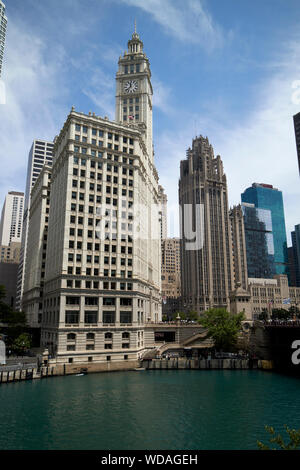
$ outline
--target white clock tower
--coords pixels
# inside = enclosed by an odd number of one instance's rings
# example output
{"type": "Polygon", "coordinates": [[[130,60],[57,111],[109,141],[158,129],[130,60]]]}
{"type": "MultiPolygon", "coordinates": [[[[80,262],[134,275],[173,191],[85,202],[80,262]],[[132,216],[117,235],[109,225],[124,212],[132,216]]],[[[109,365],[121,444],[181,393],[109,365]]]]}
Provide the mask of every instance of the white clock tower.
{"type": "Polygon", "coordinates": [[[132,39],[128,41],[128,52],[125,52],[123,58],[121,55],[118,62],[119,68],[116,77],[116,121],[123,124],[139,129],[143,134],[149,158],[153,161],[152,123],[152,99],[153,91],[151,81],[151,74],[149,60],[143,50],[143,43],[140,39],[135,26],[135,30],[132,36],[132,39]]]}

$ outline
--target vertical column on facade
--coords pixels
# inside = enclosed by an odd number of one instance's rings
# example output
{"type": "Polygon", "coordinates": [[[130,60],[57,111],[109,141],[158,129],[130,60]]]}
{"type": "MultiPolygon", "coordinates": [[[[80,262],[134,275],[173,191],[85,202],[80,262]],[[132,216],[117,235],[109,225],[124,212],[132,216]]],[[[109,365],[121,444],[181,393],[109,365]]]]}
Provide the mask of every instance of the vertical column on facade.
{"type": "Polygon", "coordinates": [[[115,322],[116,326],[120,326],[120,298],[118,297],[114,298],[116,299],[115,306],[115,322]]]}
{"type": "Polygon", "coordinates": [[[59,327],[64,327],[65,325],[65,319],[66,301],[66,296],[64,295],[62,295],[58,298],[60,299],[59,312],[59,327]]]}
{"type": "Polygon", "coordinates": [[[79,325],[81,328],[84,327],[85,303],[85,296],[81,295],[80,298],[80,302],[79,319],[79,325]]]}
{"type": "Polygon", "coordinates": [[[98,327],[101,327],[103,323],[103,313],[102,315],[103,309],[103,298],[104,297],[100,296],[98,298],[98,327]]]}

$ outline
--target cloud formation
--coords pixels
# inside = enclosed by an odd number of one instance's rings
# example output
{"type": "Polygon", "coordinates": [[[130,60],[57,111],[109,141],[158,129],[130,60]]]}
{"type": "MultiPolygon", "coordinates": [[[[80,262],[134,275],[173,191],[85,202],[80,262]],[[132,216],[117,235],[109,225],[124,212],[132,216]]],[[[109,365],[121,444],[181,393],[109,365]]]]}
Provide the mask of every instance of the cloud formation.
{"type": "MultiPolygon", "coordinates": [[[[288,244],[290,244],[290,233],[296,224],[300,223],[300,189],[293,121],[293,117],[300,109],[300,97],[299,88],[295,88],[295,83],[300,77],[300,42],[294,40],[286,45],[285,52],[278,56],[276,62],[267,66],[272,69],[272,73],[257,87],[256,102],[251,104],[252,111],[238,121],[230,116],[229,112],[222,114],[222,123],[213,120],[211,115],[205,115],[191,116],[181,122],[185,122],[174,138],[174,133],[167,131],[159,139],[158,155],[164,155],[164,162],[157,161],[159,168],[160,182],[165,187],[170,204],[174,205],[178,200],[178,186],[173,183],[179,179],[179,166],[180,160],[184,159],[186,150],[192,143],[192,139],[196,133],[208,136],[210,142],[213,146],[216,154],[221,154],[227,179],[230,206],[240,203],[240,194],[254,182],[271,184],[283,192],[288,244]],[[197,132],[195,132],[195,122],[197,122],[197,132]]],[[[212,110],[215,104],[211,103],[212,110]]]]}
{"type": "Polygon", "coordinates": [[[137,0],[119,0],[130,6],[136,7],[151,15],[154,20],[163,28],[165,32],[179,40],[191,44],[196,44],[201,46],[210,51],[217,47],[222,46],[225,39],[222,29],[217,23],[215,23],[210,15],[205,9],[201,0],[185,0],[184,2],[176,0],[149,0],[145,1],[137,0]]]}

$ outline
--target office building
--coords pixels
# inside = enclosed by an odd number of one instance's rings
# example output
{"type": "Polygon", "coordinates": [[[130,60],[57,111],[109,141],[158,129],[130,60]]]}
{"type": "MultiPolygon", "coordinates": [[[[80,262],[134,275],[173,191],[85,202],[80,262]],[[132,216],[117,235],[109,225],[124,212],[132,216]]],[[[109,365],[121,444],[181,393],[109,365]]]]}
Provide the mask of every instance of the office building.
{"type": "Polygon", "coordinates": [[[160,222],[160,233],[161,239],[162,241],[166,239],[167,237],[167,196],[164,191],[164,189],[160,184],[159,186],[159,192],[160,208],[159,212],[160,222]]]}
{"type": "Polygon", "coordinates": [[[288,274],[288,265],[287,244],[285,222],[282,192],[268,184],[263,184],[253,183],[251,187],[248,188],[242,193],[241,198],[243,203],[248,203],[253,204],[257,208],[271,211],[271,219],[274,249],[274,254],[275,274],[288,274]]]}
{"type": "Polygon", "coordinates": [[[26,313],[28,325],[32,328],[41,328],[43,308],[43,292],[45,273],[49,215],[51,182],[51,167],[48,165],[44,165],[37,179],[31,192],[28,226],[28,234],[26,254],[26,259],[24,275],[24,285],[22,301],[22,310],[26,313]]]}
{"type": "Polygon", "coordinates": [[[291,232],[292,246],[288,248],[289,262],[289,282],[291,286],[296,286],[300,287],[300,224],[295,226],[295,231],[291,232]]]}
{"type": "Polygon", "coordinates": [[[240,284],[243,289],[247,289],[248,285],[247,255],[246,248],[245,228],[244,221],[244,217],[241,205],[232,207],[229,212],[229,218],[231,231],[232,243],[232,255],[233,277],[233,288],[239,284],[240,284]]]}
{"type": "Polygon", "coordinates": [[[34,140],[30,150],[28,158],[25,199],[23,224],[21,248],[20,255],[20,262],[18,272],[16,308],[21,311],[22,306],[21,302],[23,293],[25,268],[24,265],[26,256],[28,233],[28,227],[29,211],[31,200],[31,192],[44,165],[52,166],[54,143],[42,140],[34,140]]]}
{"type": "Polygon", "coordinates": [[[0,0],[0,79],[1,79],[3,64],[4,52],[6,33],[7,22],[7,18],[5,15],[5,4],[0,0]]]}
{"type": "Polygon", "coordinates": [[[11,191],[7,194],[2,210],[0,225],[0,245],[8,246],[12,242],[21,242],[22,228],[23,219],[24,203],[24,193],[15,191],[11,191]]]}
{"type": "MultiPolygon", "coordinates": [[[[128,50],[119,60],[119,67],[116,77],[116,121],[110,121],[90,113],[88,115],[71,110],[61,131],[55,141],[52,171],[43,296],[41,343],[55,356],[57,363],[104,363],[135,360],[144,352],[144,324],[161,321],[161,245],[160,238],[158,177],[153,158],[152,129],[152,97],[151,74],[148,59],[143,51],[143,44],[135,30],[128,44],[128,50]]],[[[30,212],[34,218],[33,199],[30,212]]],[[[44,232],[41,228],[39,241],[44,232]]],[[[34,251],[30,248],[31,257],[34,251]]]]}
{"type": "Polygon", "coordinates": [[[294,128],[295,133],[296,147],[298,162],[299,174],[300,172],[300,112],[293,116],[294,128]]]}
{"type": "Polygon", "coordinates": [[[274,251],[274,244],[272,224],[272,215],[270,210],[258,208],[253,204],[247,203],[243,203],[241,204],[244,220],[244,224],[246,248],[248,277],[253,278],[272,278],[276,274],[275,270],[274,251]]]}
{"type": "Polygon", "coordinates": [[[181,294],[180,281],[180,238],[168,238],[162,241],[162,267],[161,271],[162,275],[162,297],[166,302],[170,298],[179,298],[181,294]]]}
{"type": "Polygon", "coordinates": [[[223,164],[220,156],[214,156],[213,148],[207,138],[200,136],[193,140],[192,147],[188,149],[186,160],[181,161],[180,168],[179,195],[179,203],[181,208],[180,223],[182,245],[181,250],[181,287],[183,304],[187,310],[195,310],[199,313],[210,308],[224,307],[229,309],[229,293],[233,287],[232,258],[232,245],[229,218],[227,188],[226,176],[223,170],[223,164]]]}

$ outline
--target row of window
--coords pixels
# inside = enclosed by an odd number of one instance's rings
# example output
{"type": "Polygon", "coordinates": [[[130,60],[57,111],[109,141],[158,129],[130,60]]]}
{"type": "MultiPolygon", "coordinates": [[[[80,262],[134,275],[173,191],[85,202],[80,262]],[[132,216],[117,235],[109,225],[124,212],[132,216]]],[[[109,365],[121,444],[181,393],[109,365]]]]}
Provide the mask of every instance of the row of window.
{"type": "MultiPolygon", "coordinates": [[[[68,333],[67,336],[67,341],[76,341],[77,334],[75,333],[68,333]]],[[[113,333],[111,332],[106,332],[104,335],[104,339],[107,340],[113,340],[113,333]]],[[[90,332],[86,334],[86,340],[95,340],[95,333],[92,333],[90,332]]],[[[130,339],[130,333],[128,332],[123,332],[122,335],[122,339],[130,339]]],[[[140,337],[140,332],[138,332],[138,333],[140,337]]]]}
{"type": "MultiPolygon", "coordinates": [[[[75,131],[80,132],[84,133],[82,134],[87,134],[88,132],[88,126],[77,124],[75,124],[75,131]]],[[[94,136],[104,137],[104,131],[100,129],[92,128],[91,129],[91,134],[94,136]]],[[[118,134],[114,134],[108,131],[107,135],[107,139],[110,140],[120,141],[120,137],[118,134]]],[[[129,145],[133,145],[134,141],[133,139],[125,136],[124,135],[122,139],[123,143],[129,143],[129,145]]]]}
{"type": "MultiPolygon", "coordinates": [[[[80,312],[66,311],[65,314],[65,324],[79,324],[80,318],[80,312]]],[[[115,324],[116,320],[116,313],[113,311],[103,311],[103,315],[102,324],[115,324]]],[[[132,324],[132,312],[124,311],[120,311],[120,324],[132,324]]],[[[98,314],[96,311],[93,316],[88,316],[84,318],[88,320],[84,323],[91,323],[98,324],[98,314]],[[90,321],[91,318],[94,321],[90,321]]]]}
{"type": "MultiPolygon", "coordinates": [[[[88,289],[99,289],[99,281],[93,281],[87,280],[83,281],[79,280],[67,280],[67,287],[70,288],[83,288],[83,284],[85,281],[85,288],[88,289]]],[[[131,291],[132,289],[132,283],[130,283],[120,282],[120,284],[119,289],[125,291],[127,286],[127,290],[131,291]]],[[[108,271],[105,275],[105,277],[112,277],[116,277],[116,272],[112,270],[109,276],[108,271]]],[[[103,289],[105,290],[109,289],[109,282],[104,280],[103,285],[103,289]]],[[[127,274],[127,278],[132,278],[132,274],[133,273],[129,272],[127,274]]],[[[111,289],[116,290],[116,282],[110,284],[114,284],[114,287],[111,287],[111,289]]],[[[126,278],[125,273],[125,271],[123,276],[120,276],[126,278]]]]}
{"type": "MultiPolygon", "coordinates": [[[[123,161],[119,160],[120,157],[117,155],[113,155],[109,153],[98,152],[98,156],[101,158],[105,158],[110,161],[121,162],[121,163],[126,164],[133,165],[134,161],[132,158],[130,158],[122,157],[122,160],[123,161]]],[[[89,161],[90,163],[90,167],[94,169],[96,164],[95,160],[83,158],[79,158],[78,156],[73,156],[73,160],[74,164],[78,165],[87,166],[87,162],[89,161]]],[[[102,169],[102,160],[101,162],[97,162],[98,164],[98,169],[102,169]]]]}
{"type": "MultiPolygon", "coordinates": [[[[66,296],[66,305],[80,305],[80,301],[81,297],[79,296],[66,296]]],[[[98,306],[98,303],[99,297],[86,296],[85,299],[85,305],[89,305],[98,306]]],[[[103,305],[115,306],[117,298],[115,297],[103,297],[103,305]]],[[[123,306],[131,306],[132,304],[132,299],[130,298],[122,297],[118,300],[120,300],[120,305],[123,306]]]]}

